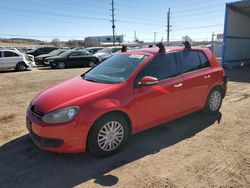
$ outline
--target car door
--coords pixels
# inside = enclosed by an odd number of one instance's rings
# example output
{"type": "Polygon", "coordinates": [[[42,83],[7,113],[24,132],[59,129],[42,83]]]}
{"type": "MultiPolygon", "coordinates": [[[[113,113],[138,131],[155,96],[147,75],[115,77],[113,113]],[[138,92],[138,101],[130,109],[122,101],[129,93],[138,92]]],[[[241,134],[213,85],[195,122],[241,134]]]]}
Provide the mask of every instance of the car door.
{"type": "MultiPolygon", "coordinates": [[[[208,92],[210,86],[208,81],[209,77],[209,73],[210,69],[209,65],[205,62],[202,65],[201,60],[201,58],[199,54],[200,52],[198,51],[186,50],[177,53],[177,59],[179,62],[181,66],[182,77],[183,81],[183,106],[185,113],[189,113],[197,110],[203,107],[204,102],[206,99],[208,92]]],[[[202,60],[205,61],[209,61],[207,60],[202,60]]]]}
{"type": "Polygon", "coordinates": [[[79,52],[79,56],[78,67],[81,67],[89,65],[89,63],[91,59],[92,55],[91,54],[84,51],[80,51],[82,52],[79,52]]]}
{"type": "Polygon", "coordinates": [[[5,62],[4,64],[5,60],[3,56],[3,51],[0,51],[0,69],[5,69],[5,62]]]}
{"type": "Polygon", "coordinates": [[[69,55],[68,59],[66,61],[67,67],[79,67],[80,57],[80,53],[76,51],[72,52],[69,54],[69,55]]]}
{"type": "Polygon", "coordinates": [[[151,76],[159,79],[160,80],[159,84],[152,86],[148,86],[136,87],[134,90],[135,102],[137,118],[137,129],[139,130],[151,127],[175,118],[177,116],[182,112],[182,79],[180,76],[180,71],[176,62],[176,58],[175,53],[161,55],[153,59],[150,63],[145,66],[139,74],[136,79],[136,83],[140,81],[144,76],[151,76]]]}
{"type": "Polygon", "coordinates": [[[18,62],[19,58],[20,58],[19,55],[11,51],[4,51],[3,54],[4,58],[3,56],[4,60],[4,67],[7,68],[14,68],[18,62]]]}

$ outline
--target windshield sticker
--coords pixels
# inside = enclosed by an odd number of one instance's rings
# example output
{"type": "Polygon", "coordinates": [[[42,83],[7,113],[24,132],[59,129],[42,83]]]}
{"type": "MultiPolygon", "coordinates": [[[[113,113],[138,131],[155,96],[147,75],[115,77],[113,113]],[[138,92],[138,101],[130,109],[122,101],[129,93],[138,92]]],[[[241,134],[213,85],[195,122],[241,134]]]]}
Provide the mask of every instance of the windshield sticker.
{"type": "Polygon", "coordinates": [[[134,55],[130,55],[129,58],[141,59],[145,56],[144,55],[132,54],[134,55]]]}

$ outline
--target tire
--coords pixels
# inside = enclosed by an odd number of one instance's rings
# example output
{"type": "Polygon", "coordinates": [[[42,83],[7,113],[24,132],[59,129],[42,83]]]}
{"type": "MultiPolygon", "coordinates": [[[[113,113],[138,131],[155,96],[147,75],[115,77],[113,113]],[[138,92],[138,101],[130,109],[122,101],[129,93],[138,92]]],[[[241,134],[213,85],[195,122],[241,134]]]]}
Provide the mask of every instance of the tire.
{"type": "Polygon", "coordinates": [[[215,87],[215,88],[211,90],[207,98],[206,104],[203,110],[204,113],[210,114],[214,114],[218,112],[220,110],[222,103],[223,96],[222,91],[219,87],[215,87]]]}
{"type": "Polygon", "coordinates": [[[63,69],[67,67],[66,66],[64,62],[58,62],[56,66],[58,70],[59,69],[63,69]]]}
{"type": "Polygon", "coordinates": [[[16,65],[15,70],[18,71],[23,71],[27,70],[27,66],[24,62],[20,62],[16,65]]]}
{"type": "Polygon", "coordinates": [[[91,60],[90,60],[88,64],[89,67],[94,67],[96,65],[95,61],[91,60]]]}
{"type": "Polygon", "coordinates": [[[128,123],[124,117],[118,114],[112,114],[105,116],[95,122],[89,133],[87,144],[89,150],[94,156],[101,157],[106,157],[114,154],[119,151],[121,147],[126,141],[128,139],[129,133],[128,123]]]}

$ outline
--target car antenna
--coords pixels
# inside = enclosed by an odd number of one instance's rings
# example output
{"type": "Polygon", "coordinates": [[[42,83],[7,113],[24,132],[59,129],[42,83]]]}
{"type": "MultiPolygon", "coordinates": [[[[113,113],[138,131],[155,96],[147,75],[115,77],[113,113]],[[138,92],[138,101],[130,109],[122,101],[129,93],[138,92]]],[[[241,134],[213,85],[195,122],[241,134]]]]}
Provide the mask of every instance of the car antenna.
{"type": "Polygon", "coordinates": [[[192,50],[191,45],[189,41],[186,41],[182,43],[184,45],[184,49],[187,50],[191,50],[191,48],[192,50]]]}
{"type": "Polygon", "coordinates": [[[155,45],[158,47],[159,47],[159,53],[165,53],[165,51],[166,51],[164,46],[163,43],[159,43],[155,45]]]}

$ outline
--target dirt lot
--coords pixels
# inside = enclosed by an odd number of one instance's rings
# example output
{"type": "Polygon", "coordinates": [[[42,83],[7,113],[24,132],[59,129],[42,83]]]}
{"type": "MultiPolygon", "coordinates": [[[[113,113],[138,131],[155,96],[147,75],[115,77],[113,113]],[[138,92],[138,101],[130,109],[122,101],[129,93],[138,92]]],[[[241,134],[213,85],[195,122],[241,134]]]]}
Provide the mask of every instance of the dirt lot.
{"type": "Polygon", "coordinates": [[[25,112],[30,100],[40,90],[53,83],[76,76],[87,70],[85,69],[51,70],[35,70],[17,73],[12,71],[0,72],[0,173],[0,187],[72,187],[76,186],[83,187],[113,186],[122,187],[246,187],[250,187],[250,68],[227,71],[231,78],[229,89],[220,113],[213,116],[208,116],[198,112],[174,121],[167,124],[133,136],[121,152],[108,158],[99,159],[95,158],[88,153],[80,154],[58,154],[41,151],[32,143],[25,128],[25,112]]]}

